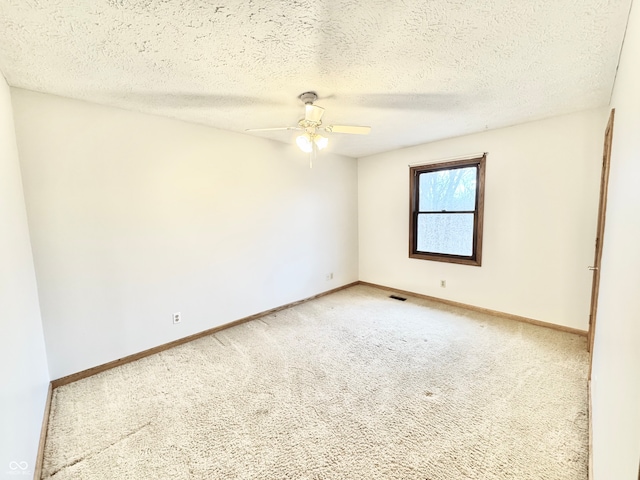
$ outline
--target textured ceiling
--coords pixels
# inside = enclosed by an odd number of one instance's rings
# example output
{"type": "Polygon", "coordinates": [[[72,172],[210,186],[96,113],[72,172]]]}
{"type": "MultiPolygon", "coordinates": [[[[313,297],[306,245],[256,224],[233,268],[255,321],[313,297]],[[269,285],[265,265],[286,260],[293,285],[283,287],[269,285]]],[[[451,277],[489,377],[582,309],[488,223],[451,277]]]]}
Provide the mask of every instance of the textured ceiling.
{"type": "MultiPolygon", "coordinates": [[[[356,157],[444,138],[608,104],[631,0],[396,0],[269,0],[137,0],[0,0],[0,68],[10,85],[145,112],[154,113],[237,131],[249,128],[292,125],[304,114],[298,94],[314,89],[320,97],[317,104],[326,108],[325,123],[372,125],[370,136],[331,135],[329,150],[356,157]]],[[[291,131],[255,134],[283,141],[292,141],[291,131]]]]}

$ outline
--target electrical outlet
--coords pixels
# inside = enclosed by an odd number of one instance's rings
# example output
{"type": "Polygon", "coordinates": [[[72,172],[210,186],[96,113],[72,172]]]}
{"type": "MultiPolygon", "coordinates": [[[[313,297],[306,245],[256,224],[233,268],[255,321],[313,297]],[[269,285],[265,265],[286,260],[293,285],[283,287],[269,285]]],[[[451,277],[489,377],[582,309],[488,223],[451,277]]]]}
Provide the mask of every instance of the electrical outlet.
{"type": "Polygon", "coordinates": [[[326,280],[328,281],[333,279],[333,272],[331,272],[326,275],[326,280]]]}
{"type": "Polygon", "coordinates": [[[440,286],[443,288],[446,288],[446,280],[441,280],[440,282],[440,286]]]}
{"type": "Polygon", "coordinates": [[[177,312],[173,314],[173,324],[176,324],[181,323],[181,313],[179,312],[177,312]]]}

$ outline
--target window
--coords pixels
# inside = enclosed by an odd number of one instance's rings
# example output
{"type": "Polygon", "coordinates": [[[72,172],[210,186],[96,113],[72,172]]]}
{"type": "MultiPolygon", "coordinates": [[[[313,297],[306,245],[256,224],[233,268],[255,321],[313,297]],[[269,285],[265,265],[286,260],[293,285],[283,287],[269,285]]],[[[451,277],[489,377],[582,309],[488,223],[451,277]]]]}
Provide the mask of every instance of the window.
{"type": "Polygon", "coordinates": [[[485,155],[477,158],[410,167],[410,201],[411,209],[410,224],[409,257],[421,259],[481,266],[484,189],[485,155]]]}

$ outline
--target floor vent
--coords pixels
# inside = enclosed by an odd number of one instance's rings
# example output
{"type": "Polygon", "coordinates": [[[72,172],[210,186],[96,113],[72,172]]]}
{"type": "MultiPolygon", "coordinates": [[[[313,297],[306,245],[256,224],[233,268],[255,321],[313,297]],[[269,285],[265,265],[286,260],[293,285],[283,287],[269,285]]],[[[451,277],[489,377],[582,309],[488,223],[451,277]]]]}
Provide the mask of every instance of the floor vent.
{"type": "Polygon", "coordinates": [[[395,295],[390,295],[390,297],[388,298],[390,298],[401,301],[406,301],[406,298],[395,295]]]}

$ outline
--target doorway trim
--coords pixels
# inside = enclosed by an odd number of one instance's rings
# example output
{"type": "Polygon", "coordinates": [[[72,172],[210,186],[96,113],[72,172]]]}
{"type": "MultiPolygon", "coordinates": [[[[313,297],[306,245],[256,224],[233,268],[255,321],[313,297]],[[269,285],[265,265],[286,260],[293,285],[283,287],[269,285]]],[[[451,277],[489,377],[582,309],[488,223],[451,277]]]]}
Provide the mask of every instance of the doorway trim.
{"type": "Polygon", "coordinates": [[[593,357],[593,350],[596,327],[599,288],[600,282],[601,266],[606,218],[607,199],[612,145],[615,113],[615,109],[611,109],[609,119],[605,131],[603,153],[597,226],[595,243],[594,264],[588,268],[593,271],[593,275],[588,334],[587,341],[587,346],[589,353],[589,380],[591,380],[593,357]]]}

